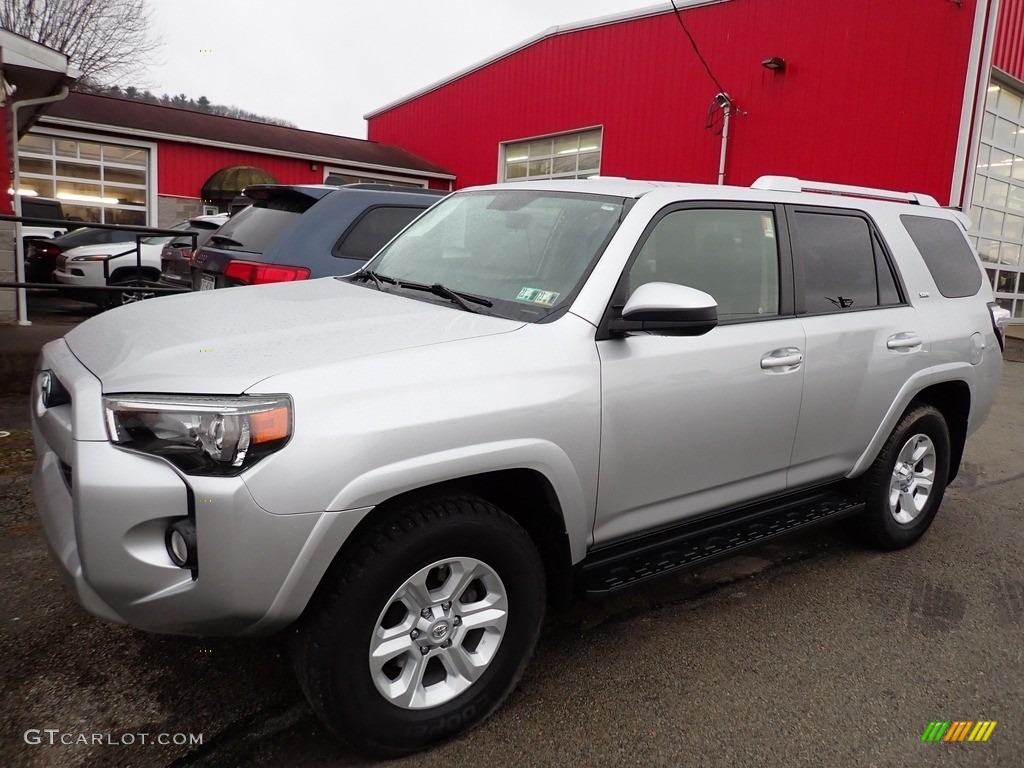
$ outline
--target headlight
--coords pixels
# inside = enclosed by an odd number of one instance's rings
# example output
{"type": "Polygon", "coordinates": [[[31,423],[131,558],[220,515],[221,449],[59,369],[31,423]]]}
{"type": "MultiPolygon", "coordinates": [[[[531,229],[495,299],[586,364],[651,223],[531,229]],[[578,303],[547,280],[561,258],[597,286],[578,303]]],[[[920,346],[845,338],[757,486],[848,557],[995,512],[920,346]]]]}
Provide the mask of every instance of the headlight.
{"type": "Polygon", "coordinates": [[[72,256],[68,258],[69,261],[76,262],[81,262],[85,261],[94,262],[101,262],[110,259],[110,255],[105,254],[105,255],[72,256]]]}
{"type": "Polygon", "coordinates": [[[104,398],[107,431],[112,442],[122,447],[165,458],[186,473],[196,475],[236,475],[265,456],[283,447],[292,434],[292,403],[287,394],[246,397],[127,395],[104,398]]]}

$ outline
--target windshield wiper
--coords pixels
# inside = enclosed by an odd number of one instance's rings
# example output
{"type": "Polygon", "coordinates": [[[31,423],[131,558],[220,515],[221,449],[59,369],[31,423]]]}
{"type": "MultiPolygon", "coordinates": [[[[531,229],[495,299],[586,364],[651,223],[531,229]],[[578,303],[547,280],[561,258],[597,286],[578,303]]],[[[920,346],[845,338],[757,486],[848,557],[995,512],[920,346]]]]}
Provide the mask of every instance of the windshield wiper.
{"type": "Polygon", "coordinates": [[[493,307],[493,302],[486,298],[463,292],[457,292],[439,283],[427,284],[399,281],[398,287],[430,292],[435,295],[450,300],[466,311],[480,314],[482,310],[472,307],[468,302],[472,302],[487,307],[493,307]]]}
{"type": "Polygon", "coordinates": [[[234,239],[227,236],[214,234],[209,239],[218,245],[237,247],[244,247],[244,244],[234,239]]]}
{"type": "MultiPolygon", "coordinates": [[[[362,268],[346,278],[353,280],[370,278],[373,282],[379,291],[386,292],[383,283],[396,284],[396,279],[387,276],[381,275],[370,269],[362,268]]],[[[335,279],[346,279],[339,277],[335,279]]]]}

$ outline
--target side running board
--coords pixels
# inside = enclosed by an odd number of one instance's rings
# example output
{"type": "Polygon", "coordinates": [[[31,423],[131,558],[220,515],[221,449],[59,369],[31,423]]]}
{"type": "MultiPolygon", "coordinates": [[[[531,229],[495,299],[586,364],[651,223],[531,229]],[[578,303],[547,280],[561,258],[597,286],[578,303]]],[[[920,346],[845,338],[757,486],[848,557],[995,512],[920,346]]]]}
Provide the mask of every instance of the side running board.
{"type": "Polygon", "coordinates": [[[819,491],[813,494],[779,500],[770,506],[748,507],[706,518],[656,534],[649,535],[593,552],[582,562],[577,579],[578,589],[586,599],[600,599],[608,594],[663,575],[696,568],[730,556],[750,546],[782,535],[804,530],[858,513],[864,509],[864,503],[833,491],[819,491]]]}

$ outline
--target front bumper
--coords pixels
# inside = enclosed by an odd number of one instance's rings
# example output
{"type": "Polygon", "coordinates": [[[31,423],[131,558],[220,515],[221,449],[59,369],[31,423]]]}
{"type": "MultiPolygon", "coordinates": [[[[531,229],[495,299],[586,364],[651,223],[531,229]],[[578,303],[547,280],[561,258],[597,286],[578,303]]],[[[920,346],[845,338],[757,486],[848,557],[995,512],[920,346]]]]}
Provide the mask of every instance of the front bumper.
{"type": "Polygon", "coordinates": [[[161,276],[157,284],[161,287],[174,288],[184,291],[192,291],[192,286],[191,275],[187,276],[164,272],[161,276]]]}
{"type": "Polygon", "coordinates": [[[39,366],[53,371],[72,395],[72,404],[46,409],[34,391],[32,411],[37,458],[32,485],[44,538],[66,585],[86,610],[102,618],[153,632],[200,635],[264,634],[280,629],[298,617],[338,548],[368,509],[336,513],[271,514],[258,505],[241,478],[185,477],[164,460],[115,448],[103,435],[99,382],[71,355],[62,339],[45,346],[39,366]],[[196,522],[198,562],[195,572],[175,566],[166,550],[165,535],[169,525],[188,516],[196,522]]]}
{"type": "Polygon", "coordinates": [[[56,269],[53,273],[53,277],[54,281],[70,287],[89,287],[102,286],[107,285],[103,279],[101,270],[98,274],[90,274],[94,270],[82,269],[76,266],[75,269],[79,269],[84,273],[81,275],[75,275],[68,271],[68,267],[56,269]]]}

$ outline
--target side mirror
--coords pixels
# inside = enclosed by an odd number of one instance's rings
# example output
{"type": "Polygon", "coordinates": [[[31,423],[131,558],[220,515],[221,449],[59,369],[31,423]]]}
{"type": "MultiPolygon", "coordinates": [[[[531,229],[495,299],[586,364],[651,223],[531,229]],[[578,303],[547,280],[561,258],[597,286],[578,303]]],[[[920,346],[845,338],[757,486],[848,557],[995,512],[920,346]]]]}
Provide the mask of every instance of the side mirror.
{"type": "Polygon", "coordinates": [[[652,282],[640,286],[633,292],[623,309],[621,318],[612,319],[609,323],[609,330],[616,335],[631,332],[649,332],[663,335],[696,336],[705,334],[717,326],[717,303],[713,297],[702,291],[673,283],[652,282]]]}

